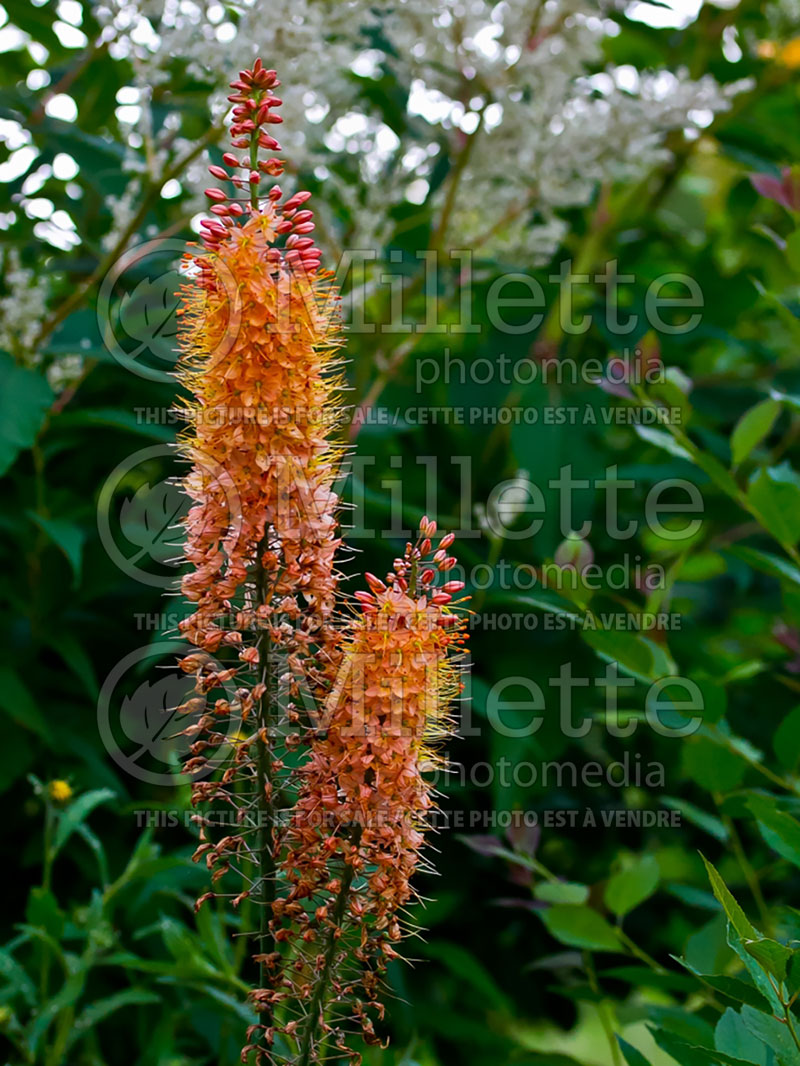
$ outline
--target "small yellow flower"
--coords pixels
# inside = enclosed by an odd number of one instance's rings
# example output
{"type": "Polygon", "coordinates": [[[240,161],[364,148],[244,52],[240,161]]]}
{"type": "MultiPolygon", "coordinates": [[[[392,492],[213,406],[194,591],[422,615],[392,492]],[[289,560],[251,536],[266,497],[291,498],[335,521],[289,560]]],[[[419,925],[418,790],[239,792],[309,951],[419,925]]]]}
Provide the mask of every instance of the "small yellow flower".
{"type": "Polygon", "coordinates": [[[50,782],[47,787],[47,791],[50,799],[57,804],[65,804],[70,800],[73,794],[73,790],[67,781],[61,779],[57,779],[50,782]]]}
{"type": "Polygon", "coordinates": [[[781,48],[779,57],[782,64],[791,69],[797,69],[800,65],[800,37],[796,37],[781,48]]]}
{"type": "Polygon", "coordinates": [[[796,37],[782,45],[772,40],[765,40],[758,43],[757,53],[760,58],[766,60],[773,60],[790,69],[797,69],[800,65],[800,37],[796,37]]]}

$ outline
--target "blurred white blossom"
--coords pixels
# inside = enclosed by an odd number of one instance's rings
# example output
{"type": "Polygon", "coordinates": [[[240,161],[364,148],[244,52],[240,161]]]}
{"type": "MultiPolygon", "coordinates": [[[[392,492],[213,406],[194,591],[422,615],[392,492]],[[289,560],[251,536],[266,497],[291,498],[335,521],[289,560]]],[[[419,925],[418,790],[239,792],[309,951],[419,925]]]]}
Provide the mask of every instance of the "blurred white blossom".
{"type": "MultiPolygon", "coordinates": [[[[330,169],[331,154],[347,159],[356,181],[335,180],[344,207],[358,207],[355,228],[340,238],[352,247],[374,247],[386,239],[391,208],[404,202],[416,205],[432,194],[434,207],[447,215],[438,237],[443,246],[480,247],[481,252],[539,261],[549,256],[565,231],[558,211],[587,203],[598,183],[635,177],[665,157],[665,134],[679,128],[695,135],[728,105],[728,95],[708,76],[696,82],[684,71],[647,71],[603,64],[603,39],[619,31],[600,3],[584,0],[418,0],[271,0],[268,11],[254,0],[224,5],[215,0],[103,0],[94,11],[113,38],[112,54],[129,57],[136,71],[142,98],[169,79],[169,68],[179,56],[194,76],[219,85],[211,111],[217,121],[226,112],[227,81],[257,54],[280,71],[283,98],[281,140],[291,167],[330,169]],[[362,84],[389,67],[409,89],[402,135],[363,102],[362,84]],[[430,193],[438,149],[445,148],[453,161],[452,172],[430,193]]],[[[135,134],[153,139],[144,105],[135,134]]]]}
{"type": "Polygon", "coordinates": [[[10,248],[3,258],[3,281],[7,292],[0,299],[0,348],[10,352],[24,365],[33,366],[37,360],[34,351],[34,346],[47,310],[49,287],[47,278],[37,275],[35,271],[22,266],[17,248],[10,248]]]}

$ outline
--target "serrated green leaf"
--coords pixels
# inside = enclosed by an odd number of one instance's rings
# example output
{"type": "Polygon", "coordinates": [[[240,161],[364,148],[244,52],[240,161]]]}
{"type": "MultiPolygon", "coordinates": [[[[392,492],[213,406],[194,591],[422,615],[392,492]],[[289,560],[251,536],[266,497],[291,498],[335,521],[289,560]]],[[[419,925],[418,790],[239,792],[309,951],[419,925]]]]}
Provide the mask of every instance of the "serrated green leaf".
{"type": "Polygon", "coordinates": [[[715,896],[722,906],[728,919],[742,940],[757,940],[760,935],[747,918],[744,912],[727,887],[717,870],[705,857],[701,855],[704,864],[715,896]]]}

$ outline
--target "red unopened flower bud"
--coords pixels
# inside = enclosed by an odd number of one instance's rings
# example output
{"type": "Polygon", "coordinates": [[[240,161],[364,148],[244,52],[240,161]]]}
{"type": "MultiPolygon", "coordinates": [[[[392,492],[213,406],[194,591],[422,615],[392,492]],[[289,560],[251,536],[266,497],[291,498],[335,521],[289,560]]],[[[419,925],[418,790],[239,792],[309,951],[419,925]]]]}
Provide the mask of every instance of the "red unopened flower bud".
{"type": "Polygon", "coordinates": [[[442,587],[442,592],[453,593],[457,592],[465,588],[464,582],[460,581],[450,581],[445,583],[442,587]]]}
{"type": "Polygon", "coordinates": [[[304,203],[313,195],[307,191],[299,191],[292,196],[285,204],[285,209],[292,209],[300,207],[304,203]]]}
{"type": "Polygon", "coordinates": [[[214,188],[209,188],[205,190],[205,196],[212,200],[219,202],[227,201],[227,196],[224,191],[214,188]]]}

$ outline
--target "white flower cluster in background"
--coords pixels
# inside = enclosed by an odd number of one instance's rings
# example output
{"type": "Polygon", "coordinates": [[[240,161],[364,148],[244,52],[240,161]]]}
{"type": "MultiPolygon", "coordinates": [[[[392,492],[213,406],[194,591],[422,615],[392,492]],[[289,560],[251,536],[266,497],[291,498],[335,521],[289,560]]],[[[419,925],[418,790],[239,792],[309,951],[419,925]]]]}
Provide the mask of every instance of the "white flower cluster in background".
{"type": "Polygon", "coordinates": [[[23,365],[32,366],[37,362],[34,347],[42,321],[46,313],[49,294],[49,285],[46,279],[22,265],[18,251],[12,247],[4,255],[2,261],[2,272],[6,293],[0,299],[0,348],[9,352],[23,365]]]}
{"type": "Polygon", "coordinates": [[[330,177],[332,156],[345,160],[354,179],[331,178],[331,190],[356,211],[356,226],[345,234],[334,218],[322,219],[324,232],[350,247],[371,248],[387,240],[391,207],[424,203],[431,195],[441,224],[436,234],[443,247],[458,247],[530,262],[548,258],[563,235],[562,209],[586,204],[598,183],[637,177],[665,157],[664,135],[678,128],[695,137],[728,103],[728,95],[709,76],[695,82],[683,71],[647,71],[603,64],[602,41],[619,30],[602,5],[588,0],[278,0],[222,3],[217,0],[103,0],[94,10],[112,37],[111,54],[130,58],[137,72],[141,104],[126,109],[133,139],[147,137],[147,99],[152,87],[167,84],[176,58],[198,79],[220,85],[212,110],[217,119],[225,112],[225,84],[257,55],[280,70],[283,124],[279,135],[290,167],[312,168],[321,179],[330,177]],[[394,128],[362,98],[363,81],[379,77],[388,66],[408,90],[406,130],[394,128]],[[437,157],[445,149],[453,163],[451,173],[431,192],[437,157]]]}

